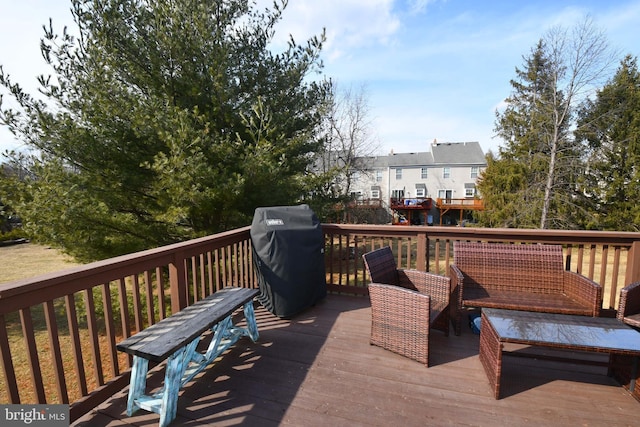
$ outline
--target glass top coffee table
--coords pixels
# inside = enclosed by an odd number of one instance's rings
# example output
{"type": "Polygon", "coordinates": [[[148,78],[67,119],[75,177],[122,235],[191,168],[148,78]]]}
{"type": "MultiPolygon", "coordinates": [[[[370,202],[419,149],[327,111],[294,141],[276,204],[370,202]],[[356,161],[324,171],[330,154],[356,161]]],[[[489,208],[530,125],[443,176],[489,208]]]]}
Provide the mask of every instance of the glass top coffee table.
{"type": "Polygon", "coordinates": [[[479,357],[494,391],[495,398],[500,399],[500,381],[504,343],[514,343],[534,346],[632,356],[632,374],[629,389],[633,393],[640,354],[640,333],[632,328],[613,318],[595,318],[591,317],[494,309],[482,309],[479,357]]]}

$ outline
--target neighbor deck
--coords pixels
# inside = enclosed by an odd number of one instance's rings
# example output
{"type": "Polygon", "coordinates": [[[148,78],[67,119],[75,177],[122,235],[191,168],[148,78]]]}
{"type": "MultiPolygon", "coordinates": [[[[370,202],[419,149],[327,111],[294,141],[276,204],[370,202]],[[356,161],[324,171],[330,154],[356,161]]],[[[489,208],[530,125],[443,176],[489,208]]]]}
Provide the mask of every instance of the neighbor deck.
{"type": "MultiPolygon", "coordinates": [[[[369,300],[365,297],[329,295],[323,302],[290,320],[279,319],[258,306],[255,311],[261,339],[255,344],[248,339],[241,339],[229,351],[233,356],[223,358],[202,373],[197,381],[185,385],[178,406],[178,415],[172,426],[190,425],[325,426],[360,426],[390,425],[413,426],[442,425],[507,426],[536,425],[630,426],[640,424],[640,403],[606,374],[605,366],[561,362],[518,357],[507,357],[503,366],[502,399],[496,401],[478,357],[479,337],[464,327],[461,336],[446,336],[436,331],[431,335],[431,368],[369,344],[370,320],[369,300]]],[[[126,416],[126,388],[73,425],[81,426],[157,425],[158,415],[141,411],[130,418],[126,416]]],[[[595,362],[605,361],[601,355],[579,355],[595,362]]],[[[154,380],[158,385],[163,376],[156,373],[154,380]]]]}

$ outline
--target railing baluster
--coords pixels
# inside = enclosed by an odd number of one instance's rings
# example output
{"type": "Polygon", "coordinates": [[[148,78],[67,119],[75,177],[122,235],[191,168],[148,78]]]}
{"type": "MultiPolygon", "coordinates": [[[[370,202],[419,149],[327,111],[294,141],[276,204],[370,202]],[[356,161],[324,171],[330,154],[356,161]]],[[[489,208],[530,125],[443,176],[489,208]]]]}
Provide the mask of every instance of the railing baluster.
{"type": "Polygon", "coordinates": [[[67,320],[71,338],[72,353],[74,358],[74,365],[78,387],[81,396],[86,396],[88,393],[81,346],[76,310],[76,307],[74,295],[70,294],[65,296],[65,303],[67,315],[67,320]]]}
{"type": "Polygon", "coordinates": [[[2,365],[5,382],[5,387],[7,394],[7,399],[8,403],[15,404],[21,404],[12,357],[12,353],[10,348],[6,324],[4,315],[0,314],[0,354],[2,357],[2,365]]]}
{"type": "Polygon", "coordinates": [[[600,271],[600,276],[598,281],[602,286],[604,290],[605,287],[607,276],[608,249],[609,249],[608,245],[603,245],[601,250],[600,271]]]}
{"type": "Polygon", "coordinates": [[[220,266],[221,262],[218,249],[217,248],[214,252],[215,272],[215,289],[217,290],[221,289],[221,270],[220,266]]]}
{"type": "Polygon", "coordinates": [[[57,323],[55,315],[55,311],[54,302],[50,300],[43,303],[43,305],[49,340],[51,353],[51,357],[53,361],[52,367],[56,377],[56,386],[59,402],[66,404],[70,403],[67,389],[62,356],[60,346],[59,336],[57,323]]]}
{"type": "MultiPolygon", "coordinates": [[[[125,339],[131,336],[131,328],[129,311],[127,294],[126,287],[126,283],[124,278],[120,278],[118,281],[118,295],[120,310],[121,323],[123,339],[125,339]]],[[[132,356],[128,355],[127,360],[127,368],[131,368],[132,364],[132,356]]]]}
{"type": "Polygon", "coordinates": [[[595,250],[596,246],[592,244],[590,247],[589,266],[589,270],[588,277],[592,279],[594,279],[595,261],[596,252],[595,250]]]}
{"type": "Polygon", "coordinates": [[[583,268],[584,250],[584,246],[585,245],[581,244],[578,247],[578,251],[577,268],[576,272],[580,274],[582,274],[583,268]]]}
{"type": "Polygon", "coordinates": [[[215,285],[214,276],[214,267],[213,262],[214,264],[213,256],[211,251],[207,251],[207,260],[208,282],[208,288],[209,294],[210,294],[214,293],[216,289],[215,285]]]}
{"type": "Polygon", "coordinates": [[[162,267],[156,267],[156,280],[158,293],[157,298],[158,296],[158,301],[159,319],[161,320],[166,317],[166,310],[164,282],[164,272],[162,267]]]}
{"type": "Polygon", "coordinates": [[[88,332],[91,345],[92,363],[94,374],[94,378],[97,384],[102,385],[104,384],[104,379],[100,354],[100,350],[98,336],[98,330],[95,306],[92,289],[88,289],[84,291],[84,297],[86,312],[88,332]]]}
{"type": "Polygon", "coordinates": [[[609,306],[610,309],[614,309],[617,305],[618,287],[618,280],[619,276],[620,260],[621,250],[620,246],[614,246],[614,262],[612,272],[612,281],[610,289],[609,306]]]}
{"type": "Polygon", "coordinates": [[[141,301],[140,294],[138,274],[134,274],[131,278],[132,286],[132,294],[133,304],[134,318],[135,324],[137,331],[141,331],[144,327],[142,317],[141,301]]]}
{"type": "Polygon", "coordinates": [[[145,270],[144,274],[145,290],[146,294],[147,318],[147,323],[149,326],[155,323],[154,295],[153,290],[152,276],[150,270],[145,270]]]}
{"type": "Polygon", "coordinates": [[[200,285],[200,289],[201,295],[203,299],[208,295],[207,291],[206,276],[206,272],[205,274],[206,269],[205,256],[204,254],[200,254],[199,257],[199,265],[200,285]]]}
{"type": "Polygon", "coordinates": [[[113,308],[109,283],[106,283],[101,286],[101,291],[103,303],[103,308],[105,324],[105,330],[108,346],[108,350],[111,363],[111,372],[113,377],[117,377],[120,373],[118,361],[118,354],[115,347],[116,343],[116,338],[115,325],[113,315],[113,308]]]}
{"type": "Polygon", "coordinates": [[[33,321],[31,316],[31,312],[29,308],[25,308],[19,310],[22,327],[23,335],[27,352],[27,356],[30,367],[31,373],[32,384],[36,395],[37,403],[47,403],[43,384],[35,336],[33,325],[33,321]]]}
{"type": "Polygon", "coordinates": [[[191,264],[190,270],[191,272],[191,284],[193,296],[193,304],[201,299],[199,293],[198,285],[197,270],[198,272],[197,263],[197,258],[193,256],[190,258],[191,264]]]}

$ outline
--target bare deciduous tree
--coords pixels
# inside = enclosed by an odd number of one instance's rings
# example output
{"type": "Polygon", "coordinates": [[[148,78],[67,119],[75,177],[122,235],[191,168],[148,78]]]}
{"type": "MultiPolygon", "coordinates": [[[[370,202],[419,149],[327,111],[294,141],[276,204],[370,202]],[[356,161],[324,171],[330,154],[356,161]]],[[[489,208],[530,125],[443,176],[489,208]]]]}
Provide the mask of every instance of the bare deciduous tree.
{"type": "Polygon", "coordinates": [[[550,126],[545,135],[549,152],[549,166],[545,186],[543,203],[540,221],[540,228],[546,228],[558,169],[557,159],[560,152],[566,148],[575,150],[571,135],[568,131],[572,127],[576,107],[604,81],[616,59],[608,45],[606,35],[595,26],[591,18],[587,16],[570,30],[560,26],[552,28],[547,32],[543,39],[550,68],[547,75],[553,80],[548,83],[551,96],[549,105],[543,107],[550,115],[550,126]]]}
{"type": "Polygon", "coordinates": [[[370,113],[370,108],[367,95],[366,86],[363,85],[356,89],[351,87],[340,90],[334,82],[332,86],[331,101],[327,118],[327,145],[331,166],[337,172],[336,185],[341,196],[350,197],[354,175],[366,173],[369,168],[365,160],[374,154],[379,148],[379,143],[373,131],[373,123],[370,113]]]}

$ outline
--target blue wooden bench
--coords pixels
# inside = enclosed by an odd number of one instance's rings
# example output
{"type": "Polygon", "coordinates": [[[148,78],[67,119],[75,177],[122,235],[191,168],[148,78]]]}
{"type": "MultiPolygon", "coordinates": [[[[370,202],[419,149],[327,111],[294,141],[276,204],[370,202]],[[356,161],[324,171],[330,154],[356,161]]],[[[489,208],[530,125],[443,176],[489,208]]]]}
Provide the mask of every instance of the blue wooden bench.
{"type": "Polygon", "coordinates": [[[139,408],[160,414],[160,427],[166,427],[176,416],[179,389],[196,376],[242,336],[248,336],[255,342],[258,338],[258,331],[253,308],[253,299],[258,293],[257,289],[238,288],[234,287],[223,289],[171,316],[137,333],[118,344],[116,349],[134,355],[128,398],[127,415],[132,416],[139,408]],[[163,388],[155,395],[145,395],[147,373],[149,361],[160,363],[167,358],[163,388]],[[206,352],[201,353],[196,350],[203,333],[211,328],[214,333],[206,352]],[[232,314],[243,305],[247,328],[235,326],[232,321],[232,314]]]}

